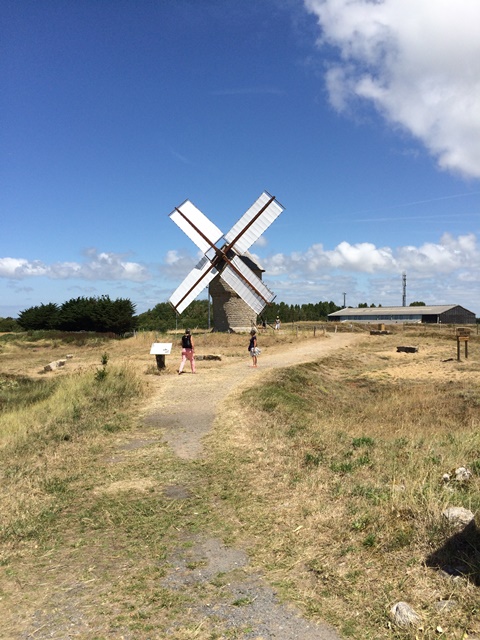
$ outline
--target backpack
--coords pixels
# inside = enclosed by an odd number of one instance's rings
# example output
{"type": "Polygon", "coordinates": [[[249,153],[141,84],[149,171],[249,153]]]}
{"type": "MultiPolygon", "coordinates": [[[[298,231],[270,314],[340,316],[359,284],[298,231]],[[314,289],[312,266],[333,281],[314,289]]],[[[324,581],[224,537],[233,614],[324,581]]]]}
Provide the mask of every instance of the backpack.
{"type": "Polygon", "coordinates": [[[182,347],[187,349],[191,349],[192,347],[191,340],[191,336],[187,334],[182,336],[182,347]]]}

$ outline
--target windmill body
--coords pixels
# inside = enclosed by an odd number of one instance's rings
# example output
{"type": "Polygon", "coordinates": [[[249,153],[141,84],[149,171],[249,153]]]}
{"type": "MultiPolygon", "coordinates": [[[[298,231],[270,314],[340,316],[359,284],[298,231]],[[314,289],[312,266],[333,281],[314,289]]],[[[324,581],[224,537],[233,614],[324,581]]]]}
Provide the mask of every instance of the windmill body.
{"type": "MultiPolygon", "coordinates": [[[[218,273],[210,283],[209,288],[210,298],[212,302],[212,312],[213,326],[216,331],[229,332],[237,332],[248,331],[257,324],[257,312],[238,295],[218,273]]],[[[262,278],[263,269],[255,262],[253,256],[247,253],[240,258],[253,272],[258,278],[262,278]]]]}
{"type": "MultiPolygon", "coordinates": [[[[207,218],[191,201],[187,200],[178,207],[170,214],[171,218],[204,253],[203,257],[172,295],[169,301],[178,313],[182,313],[195,298],[216,278],[223,281],[222,285],[253,312],[252,318],[261,313],[267,304],[271,303],[275,296],[261,280],[261,269],[253,269],[245,255],[249,248],[264,232],[284,209],[270,194],[264,191],[227,234],[223,235],[220,229],[207,218]]],[[[214,284],[211,289],[215,309],[217,288],[214,284]]],[[[214,321],[216,330],[227,330],[223,321],[221,327],[214,321]]]]}

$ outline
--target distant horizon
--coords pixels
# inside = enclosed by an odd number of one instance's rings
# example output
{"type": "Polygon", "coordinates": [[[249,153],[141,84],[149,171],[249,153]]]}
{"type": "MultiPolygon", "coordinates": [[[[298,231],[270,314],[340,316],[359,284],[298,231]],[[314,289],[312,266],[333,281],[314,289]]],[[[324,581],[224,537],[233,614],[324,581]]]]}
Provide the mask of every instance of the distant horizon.
{"type": "MultiPolygon", "coordinates": [[[[318,300],[314,302],[296,303],[287,303],[284,301],[273,301],[272,306],[283,304],[290,306],[305,306],[310,304],[331,303],[335,304],[340,310],[345,309],[360,309],[364,308],[369,309],[375,308],[390,309],[398,309],[415,307],[417,306],[421,308],[426,307],[451,307],[459,306],[473,313],[473,311],[463,305],[459,305],[455,303],[429,304],[422,301],[414,301],[405,305],[385,305],[365,302],[361,302],[354,306],[348,304],[345,307],[332,300],[318,300]],[[367,304],[367,307],[358,307],[360,305],[367,304]],[[416,303],[423,303],[421,304],[414,304],[416,303]]],[[[157,303],[152,307],[141,312],[135,312],[135,316],[139,316],[145,313],[152,311],[156,305],[161,304],[169,305],[168,301],[157,303]]],[[[182,320],[182,316],[188,317],[188,307],[183,314],[178,316],[178,321],[182,320]]],[[[11,316],[4,317],[0,316],[0,319],[10,319],[17,320],[18,316],[15,317],[11,316]]],[[[258,317],[268,315],[268,307],[258,317]]],[[[203,298],[199,297],[197,300],[207,302],[207,298],[203,298]]],[[[50,304],[50,302],[37,304],[31,306],[33,307],[43,304],[50,304]]],[[[61,303],[57,303],[60,308],[66,300],[61,303]]],[[[24,311],[32,307],[25,307],[24,311]]],[[[93,297],[101,297],[101,295],[93,297]]],[[[476,314],[474,315],[478,318],[476,314]]]]}

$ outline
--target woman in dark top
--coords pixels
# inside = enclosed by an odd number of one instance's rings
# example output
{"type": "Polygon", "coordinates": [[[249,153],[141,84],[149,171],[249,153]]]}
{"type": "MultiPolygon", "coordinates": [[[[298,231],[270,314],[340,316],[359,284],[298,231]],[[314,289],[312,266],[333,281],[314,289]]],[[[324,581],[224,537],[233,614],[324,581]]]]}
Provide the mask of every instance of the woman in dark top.
{"type": "Polygon", "coordinates": [[[186,360],[188,359],[190,363],[192,372],[194,375],[195,371],[194,344],[193,338],[189,329],[186,329],[184,334],[182,337],[182,360],[179,369],[178,373],[181,374],[183,370],[186,360]]]}

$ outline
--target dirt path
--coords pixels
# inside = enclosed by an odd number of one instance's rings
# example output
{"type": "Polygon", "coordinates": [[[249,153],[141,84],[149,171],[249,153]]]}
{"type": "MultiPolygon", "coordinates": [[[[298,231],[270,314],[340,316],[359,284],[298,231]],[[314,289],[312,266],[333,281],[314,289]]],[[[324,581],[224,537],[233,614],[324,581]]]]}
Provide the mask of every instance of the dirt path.
{"type": "MultiPolygon", "coordinates": [[[[261,575],[244,570],[250,562],[244,550],[226,547],[221,540],[209,537],[206,531],[191,538],[188,552],[179,550],[169,560],[171,568],[163,583],[169,589],[183,590],[204,584],[219,575],[228,576],[228,598],[221,587],[212,596],[208,607],[200,605],[192,608],[191,615],[199,620],[216,618],[216,629],[222,629],[221,638],[231,637],[258,640],[338,640],[340,636],[329,626],[307,622],[294,607],[279,602],[272,588],[267,585],[261,575]],[[242,602],[245,606],[234,606],[231,602],[242,602]],[[193,571],[189,568],[197,563],[199,568],[193,571]],[[248,630],[237,635],[238,628],[248,630]]],[[[145,415],[144,424],[150,429],[161,429],[164,437],[177,456],[185,460],[195,461],[205,456],[201,440],[212,427],[216,415],[221,409],[222,403],[231,392],[257,384],[261,381],[261,376],[272,369],[309,362],[318,359],[332,351],[350,347],[359,337],[351,334],[336,334],[330,337],[313,340],[286,348],[280,353],[270,355],[265,350],[260,357],[258,369],[251,367],[248,358],[238,359],[232,363],[203,369],[201,361],[194,376],[189,371],[182,375],[162,377],[161,390],[145,415]]],[[[195,492],[195,487],[184,487],[185,491],[195,492]]],[[[176,488],[181,497],[183,488],[176,488]]]]}
{"type": "Polygon", "coordinates": [[[232,363],[204,368],[201,360],[197,365],[197,375],[190,374],[188,361],[183,375],[163,377],[157,394],[152,404],[147,409],[146,424],[164,429],[164,437],[179,458],[194,460],[203,456],[202,439],[210,429],[223,401],[234,389],[245,388],[259,383],[262,375],[269,370],[313,361],[326,355],[330,352],[348,347],[359,339],[357,335],[337,333],[326,337],[290,345],[280,352],[270,355],[265,349],[258,360],[258,368],[252,368],[247,352],[245,359],[237,359],[232,363]],[[187,402],[182,401],[182,397],[189,398],[187,402]]]}

